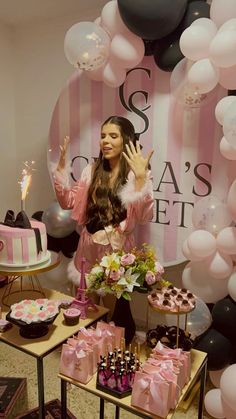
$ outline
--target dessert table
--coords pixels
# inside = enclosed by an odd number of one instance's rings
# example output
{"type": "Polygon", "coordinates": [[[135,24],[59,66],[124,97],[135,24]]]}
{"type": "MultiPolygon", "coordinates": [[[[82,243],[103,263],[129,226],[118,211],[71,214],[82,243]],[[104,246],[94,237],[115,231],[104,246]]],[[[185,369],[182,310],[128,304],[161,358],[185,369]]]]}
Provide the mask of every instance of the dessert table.
{"type": "MultiPolygon", "coordinates": [[[[49,330],[47,334],[39,338],[29,339],[22,337],[19,333],[19,328],[14,324],[10,330],[0,333],[0,342],[7,344],[27,354],[36,358],[37,364],[38,393],[39,409],[39,419],[45,419],[44,406],[44,384],[43,361],[44,358],[58,347],[70,337],[77,333],[80,328],[90,326],[98,320],[105,318],[109,310],[105,307],[97,306],[97,311],[88,311],[88,317],[84,320],[80,319],[78,324],[73,326],[67,326],[64,321],[63,313],[63,309],[61,309],[59,314],[53,323],[49,326],[49,330]]],[[[65,300],[72,299],[74,298],[54,290],[42,289],[46,298],[56,300],[65,300]]],[[[5,318],[9,310],[8,306],[4,305],[1,306],[2,312],[2,318],[5,318]]],[[[31,291],[28,291],[28,295],[24,292],[24,298],[32,298],[31,291]]],[[[4,288],[0,288],[0,301],[2,301],[2,296],[4,292],[4,288]]]]}
{"type": "MultiPolygon", "coordinates": [[[[119,419],[120,408],[130,412],[139,417],[146,418],[161,418],[158,416],[152,416],[154,415],[131,405],[131,395],[121,398],[117,398],[96,388],[96,373],[93,377],[87,384],[83,384],[68,377],[61,374],[58,375],[61,380],[61,398],[62,410],[61,417],[66,418],[67,398],[67,383],[70,383],[100,398],[100,419],[104,419],[104,402],[105,400],[115,405],[116,409],[115,418],[119,419]]],[[[184,386],[179,400],[175,410],[170,410],[167,419],[171,419],[174,415],[176,410],[180,407],[181,403],[191,391],[200,378],[200,389],[198,409],[198,419],[203,419],[203,404],[207,366],[207,354],[198,350],[192,349],[191,352],[191,361],[192,361],[190,381],[184,386]]],[[[77,416],[79,418],[79,411],[77,416]]]]}

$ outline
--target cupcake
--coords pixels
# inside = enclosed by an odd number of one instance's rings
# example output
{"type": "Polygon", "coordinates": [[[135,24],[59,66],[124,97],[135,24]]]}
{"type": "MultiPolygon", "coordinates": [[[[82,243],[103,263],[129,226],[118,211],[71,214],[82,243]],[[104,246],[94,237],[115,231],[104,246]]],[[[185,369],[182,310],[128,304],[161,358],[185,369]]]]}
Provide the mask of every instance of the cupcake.
{"type": "Polygon", "coordinates": [[[63,313],[66,325],[76,325],[79,321],[79,319],[81,312],[79,309],[75,308],[67,308],[63,313]]]}

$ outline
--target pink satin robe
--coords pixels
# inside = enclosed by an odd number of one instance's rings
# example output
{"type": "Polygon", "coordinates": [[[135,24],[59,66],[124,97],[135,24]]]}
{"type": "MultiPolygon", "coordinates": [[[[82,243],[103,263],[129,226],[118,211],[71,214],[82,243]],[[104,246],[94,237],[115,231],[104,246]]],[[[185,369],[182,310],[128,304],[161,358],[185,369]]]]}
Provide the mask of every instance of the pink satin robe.
{"type": "Polygon", "coordinates": [[[73,187],[70,187],[67,173],[54,172],[54,185],[57,198],[60,204],[63,209],[72,209],[72,218],[75,219],[80,227],[80,238],[77,250],[74,259],[75,268],[80,272],[81,260],[83,256],[86,260],[85,272],[89,272],[92,266],[103,257],[106,252],[111,252],[122,248],[126,251],[130,251],[135,246],[134,235],[134,230],[137,224],[145,224],[152,220],[154,203],[152,178],[150,172],[148,172],[146,182],[141,191],[135,191],[134,175],[132,171],[129,172],[127,183],[122,188],[119,193],[120,198],[127,211],[127,218],[120,223],[118,227],[107,226],[106,230],[100,230],[93,234],[88,233],[85,225],[86,219],[86,210],[88,189],[91,181],[91,172],[92,166],[88,164],[83,171],[81,177],[73,187]]]}

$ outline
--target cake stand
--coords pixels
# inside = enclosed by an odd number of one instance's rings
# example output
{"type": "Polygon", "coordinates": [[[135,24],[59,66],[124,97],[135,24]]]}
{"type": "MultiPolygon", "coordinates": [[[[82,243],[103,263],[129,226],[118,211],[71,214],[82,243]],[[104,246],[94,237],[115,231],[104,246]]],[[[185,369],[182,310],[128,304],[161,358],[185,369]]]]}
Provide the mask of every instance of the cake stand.
{"type": "Polygon", "coordinates": [[[58,316],[59,312],[51,318],[47,320],[28,324],[26,322],[16,319],[11,318],[11,312],[9,312],[6,316],[6,320],[19,327],[19,332],[21,336],[27,339],[33,339],[38,338],[44,336],[48,333],[49,327],[49,325],[53,323],[57,316],[58,316]]]}
{"type": "Polygon", "coordinates": [[[45,262],[30,266],[14,267],[0,265],[0,275],[7,276],[7,283],[4,290],[2,297],[1,303],[8,307],[12,304],[18,302],[22,299],[22,293],[28,291],[39,294],[45,298],[45,295],[37,275],[38,274],[49,271],[59,265],[60,261],[60,256],[57,254],[53,254],[49,252],[48,258],[45,262]],[[14,287],[15,282],[19,283],[20,286],[14,287]],[[10,301],[13,295],[15,296],[14,301],[10,301]]]}
{"type": "Polygon", "coordinates": [[[185,324],[184,331],[186,334],[187,330],[187,315],[195,309],[195,306],[187,311],[181,311],[179,307],[177,307],[175,311],[165,310],[164,308],[162,309],[158,307],[154,307],[148,300],[148,307],[150,306],[152,310],[162,314],[169,314],[177,316],[177,322],[176,327],[177,327],[176,346],[178,349],[179,345],[179,321],[180,315],[185,315],[185,324]]]}

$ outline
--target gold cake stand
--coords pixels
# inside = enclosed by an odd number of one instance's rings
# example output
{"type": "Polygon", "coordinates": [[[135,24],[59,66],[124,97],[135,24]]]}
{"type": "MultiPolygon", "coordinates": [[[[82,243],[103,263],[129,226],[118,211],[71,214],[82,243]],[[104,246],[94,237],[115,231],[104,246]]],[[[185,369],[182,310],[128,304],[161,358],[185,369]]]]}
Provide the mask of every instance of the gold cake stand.
{"type": "Polygon", "coordinates": [[[195,309],[195,306],[187,311],[181,311],[178,306],[175,311],[165,310],[166,309],[161,309],[152,305],[148,299],[148,307],[151,307],[152,310],[162,314],[168,314],[175,315],[177,318],[177,323],[176,328],[177,326],[176,346],[178,349],[179,345],[179,331],[180,315],[185,315],[185,323],[184,332],[187,333],[187,315],[195,309]]]}
{"type": "Polygon", "coordinates": [[[7,267],[0,264],[0,275],[7,277],[7,283],[5,287],[4,291],[2,295],[1,303],[8,307],[9,307],[14,303],[19,302],[22,298],[22,293],[27,292],[31,292],[39,294],[45,298],[45,294],[38,278],[37,275],[41,273],[49,271],[53,269],[58,266],[60,262],[60,258],[59,254],[53,254],[49,252],[49,256],[48,260],[42,263],[33,266],[17,267],[7,267]],[[12,296],[17,297],[12,299],[12,296]]]}

